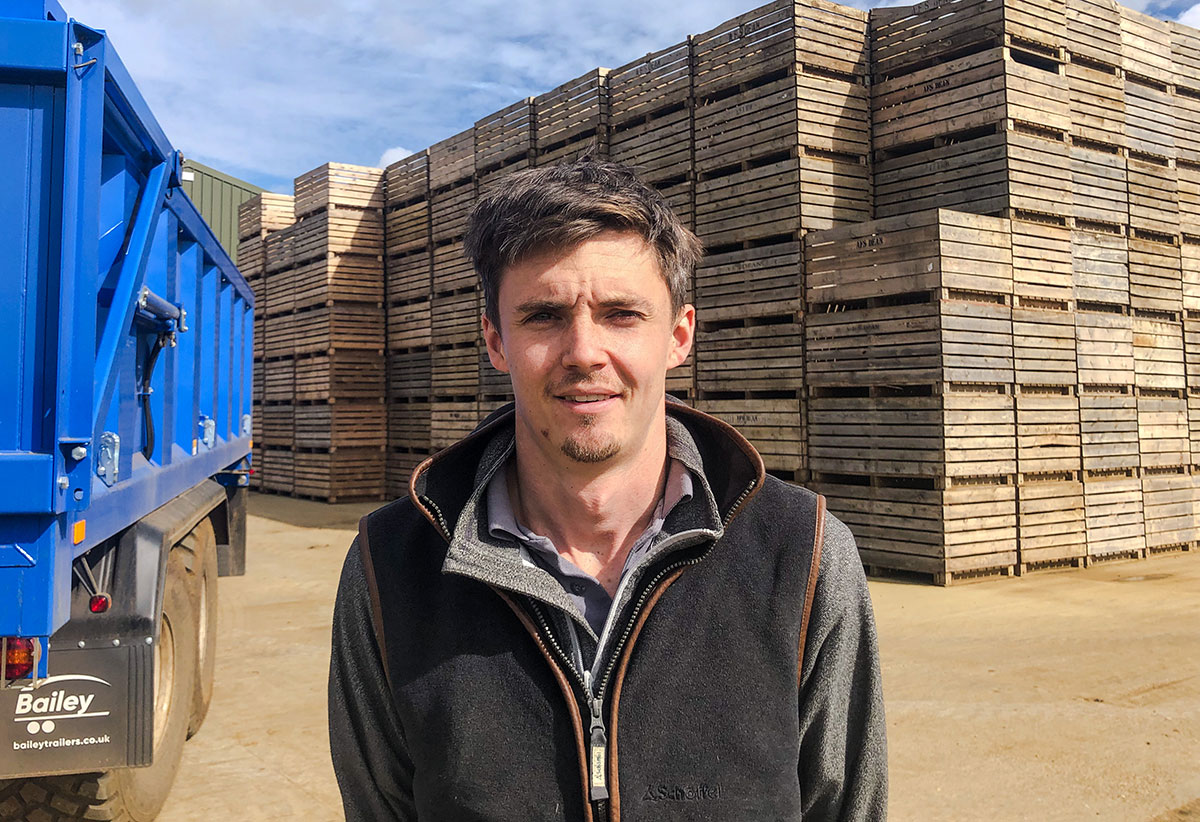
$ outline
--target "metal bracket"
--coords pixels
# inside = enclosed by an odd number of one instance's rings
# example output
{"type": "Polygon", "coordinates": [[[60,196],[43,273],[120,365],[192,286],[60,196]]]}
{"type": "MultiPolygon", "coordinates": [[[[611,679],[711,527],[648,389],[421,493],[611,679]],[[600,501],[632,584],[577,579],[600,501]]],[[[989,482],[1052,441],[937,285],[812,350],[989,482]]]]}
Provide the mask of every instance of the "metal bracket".
{"type": "Polygon", "coordinates": [[[110,487],[116,483],[118,479],[120,448],[120,438],[118,434],[106,431],[102,433],[99,439],[99,451],[96,463],[96,474],[110,487]]]}
{"type": "Polygon", "coordinates": [[[216,440],[216,423],[214,419],[202,415],[200,419],[200,436],[201,440],[206,447],[211,449],[215,446],[216,440]]]}

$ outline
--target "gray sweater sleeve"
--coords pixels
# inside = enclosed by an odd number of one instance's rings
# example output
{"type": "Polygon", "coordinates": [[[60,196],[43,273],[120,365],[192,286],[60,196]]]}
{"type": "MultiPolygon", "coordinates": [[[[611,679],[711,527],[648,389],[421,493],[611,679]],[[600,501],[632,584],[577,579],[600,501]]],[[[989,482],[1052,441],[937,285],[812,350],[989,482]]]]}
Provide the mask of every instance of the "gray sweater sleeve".
{"type": "Polygon", "coordinates": [[[886,735],[876,631],[866,581],[854,540],[848,528],[833,516],[827,514],[820,568],[810,619],[800,682],[800,721],[801,743],[799,770],[804,818],[826,822],[886,820],[887,764],[886,735]]]}
{"type": "Polygon", "coordinates": [[[356,540],[345,562],[336,599],[333,621],[328,707],[331,756],[348,822],[386,822],[417,819],[412,796],[412,764],[405,745],[404,734],[384,671],[371,615],[371,602],[361,554],[356,540]]]}

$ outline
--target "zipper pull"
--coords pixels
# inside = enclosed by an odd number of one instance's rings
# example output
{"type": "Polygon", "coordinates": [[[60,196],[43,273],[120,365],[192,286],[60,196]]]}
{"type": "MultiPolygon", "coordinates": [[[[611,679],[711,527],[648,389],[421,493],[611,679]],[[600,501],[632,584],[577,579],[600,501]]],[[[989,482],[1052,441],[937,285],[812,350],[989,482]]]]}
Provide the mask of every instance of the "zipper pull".
{"type": "Polygon", "coordinates": [[[592,696],[590,672],[585,672],[585,677],[590,715],[590,797],[591,801],[607,800],[610,796],[607,787],[606,762],[607,737],[602,717],[602,705],[601,700],[592,696]]]}

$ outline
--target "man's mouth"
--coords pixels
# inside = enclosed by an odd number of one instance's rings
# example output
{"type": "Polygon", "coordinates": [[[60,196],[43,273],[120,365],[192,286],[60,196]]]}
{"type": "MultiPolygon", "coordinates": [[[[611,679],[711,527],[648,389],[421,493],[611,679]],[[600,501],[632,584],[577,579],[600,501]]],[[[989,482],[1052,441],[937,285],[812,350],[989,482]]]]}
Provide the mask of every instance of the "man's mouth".
{"type": "Polygon", "coordinates": [[[590,394],[586,395],[565,395],[560,397],[570,402],[583,403],[591,403],[606,400],[616,395],[610,394],[590,394]]]}

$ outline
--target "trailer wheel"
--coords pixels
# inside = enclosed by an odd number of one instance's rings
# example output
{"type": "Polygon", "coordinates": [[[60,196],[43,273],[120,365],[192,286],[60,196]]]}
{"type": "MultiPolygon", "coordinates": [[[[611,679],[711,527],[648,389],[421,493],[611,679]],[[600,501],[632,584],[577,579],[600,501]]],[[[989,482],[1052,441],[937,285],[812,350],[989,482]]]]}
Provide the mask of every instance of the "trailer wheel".
{"type": "Polygon", "coordinates": [[[208,712],[214,684],[217,630],[218,563],[215,534],[211,521],[205,518],[180,543],[176,550],[184,552],[190,570],[189,581],[197,627],[197,662],[187,735],[189,739],[198,732],[208,712]]]}
{"type": "Polygon", "coordinates": [[[152,766],[141,768],[117,769],[108,772],[12,780],[0,783],[0,821],[66,822],[70,820],[98,820],[102,822],[153,822],[165,802],[177,771],[187,733],[196,660],[196,626],[186,564],[182,552],[173,549],[169,555],[163,602],[162,624],[155,657],[155,705],[152,766]]]}

